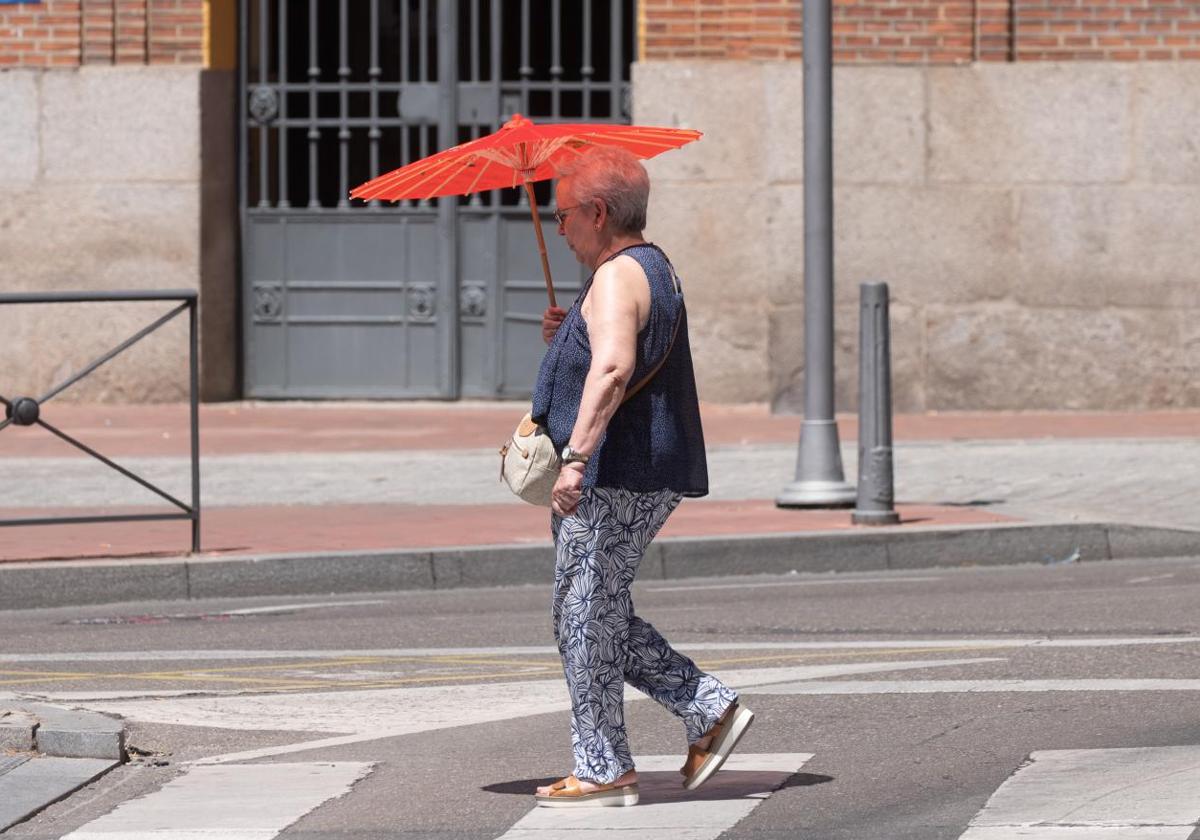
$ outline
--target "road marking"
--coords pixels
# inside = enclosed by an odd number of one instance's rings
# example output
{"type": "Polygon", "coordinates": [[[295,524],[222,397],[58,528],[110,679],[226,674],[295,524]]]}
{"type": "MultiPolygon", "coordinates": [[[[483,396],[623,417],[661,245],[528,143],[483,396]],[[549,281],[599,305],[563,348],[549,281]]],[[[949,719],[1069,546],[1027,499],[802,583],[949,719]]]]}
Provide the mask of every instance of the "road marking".
{"type": "Polygon", "coordinates": [[[639,804],[633,807],[617,808],[560,809],[535,807],[496,840],[580,840],[614,836],[634,838],[651,837],[657,840],[713,840],[746,817],[812,758],[812,754],[734,754],[700,792],[688,792],[683,789],[679,772],[680,756],[644,756],[636,759],[639,775],[639,804]]]}
{"type": "Polygon", "coordinates": [[[308,603],[268,606],[222,611],[218,614],[231,615],[245,615],[266,614],[282,612],[354,606],[385,605],[393,602],[385,600],[360,600],[358,601],[347,601],[316,603],[308,603]]]}
{"type": "Polygon", "coordinates": [[[1013,679],[1008,680],[852,681],[801,682],[770,685],[758,688],[752,693],[784,695],[829,695],[959,693],[1049,692],[1124,692],[1147,691],[1200,691],[1200,680],[1192,679],[1080,679],[1034,680],[1013,679]]]}
{"type": "Polygon", "coordinates": [[[1134,578],[1127,581],[1127,584],[1137,584],[1161,580],[1171,579],[1175,577],[1175,573],[1166,573],[1164,574],[1154,575],[1134,578]]]}
{"type": "Polygon", "coordinates": [[[324,802],[348,793],[353,785],[367,775],[374,766],[369,763],[341,762],[328,763],[193,767],[151,794],[124,802],[110,812],[62,838],[68,840],[196,840],[218,836],[224,840],[269,840],[324,802]]]}
{"type": "Polygon", "coordinates": [[[196,613],[178,613],[119,615],[104,615],[96,617],[70,619],[59,623],[66,625],[117,625],[126,624],[143,625],[158,624],[176,621],[197,621],[278,614],[289,614],[300,611],[351,606],[388,604],[393,602],[379,600],[362,600],[354,601],[277,605],[249,608],[196,613]]]}
{"type": "MultiPolygon", "coordinates": [[[[0,654],[0,663],[47,662],[188,661],[242,661],[366,657],[497,656],[558,655],[554,646],[511,646],[505,647],[298,650],[250,650],[240,649],[218,650],[173,650],[0,654]]],[[[1200,643],[1200,635],[1115,638],[1074,637],[1068,638],[986,638],[781,642],[698,642],[674,644],[675,649],[686,651],[757,650],[901,650],[913,648],[947,648],[996,649],[1037,647],[1056,648],[1092,648],[1200,643]]]]}
{"type": "MultiPolygon", "coordinates": [[[[142,722],[256,731],[261,730],[327,733],[333,737],[203,758],[195,763],[208,764],[239,762],[416,733],[567,711],[571,705],[562,679],[513,682],[310,693],[166,698],[149,700],[73,701],[78,705],[142,722]]],[[[758,693],[758,686],[869,673],[966,665],[1000,660],[979,658],[923,661],[851,663],[791,667],[716,671],[718,676],[745,693],[758,693]]],[[[626,701],[637,702],[648,699],[637,691],[627,691],[626,701]]],[[[50,701],[64,699],[50,694],[50,701]]]]}
{"type": "Polygon", "coordinates": [[[806,586],[839,585],[862,583],[899,583],[940,581],[942,577],[874,577],[872,578],[853,578],[810,580],[722,584],[687,586],[674,586],[647,588],[646,592],[654,593],[671,592],[686,592],[716,590],[737,589],[774,588],[788,586],[806,586]]]}
{"type": "Polygon", "coordinates": [[[1073,840],[1134,840],[1139,837],[1156,840],[1188,840],[1200,817],[1200,745],[1150,748],[1043,751],[1032,753],[1030,761],[1001,785],[970,824],[959,840],[1073,840]]]}

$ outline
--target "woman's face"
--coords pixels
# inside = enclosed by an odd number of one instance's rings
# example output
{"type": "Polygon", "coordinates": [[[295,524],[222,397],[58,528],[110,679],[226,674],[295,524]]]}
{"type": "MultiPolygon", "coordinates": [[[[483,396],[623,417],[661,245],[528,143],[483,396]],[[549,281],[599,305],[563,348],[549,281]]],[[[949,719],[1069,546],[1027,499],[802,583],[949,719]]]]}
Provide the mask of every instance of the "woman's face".
{"type": "Polygon", "coordinates": [[[559,234],[565,237],[568,246],[575,255],[577,261],[592,267],[601,250],[599,231],[595,229],[596,217],[596,204],[581,204],[573,189],[572,179],[568,177],[560,180],[556,187],[556,201],[561,222],[558,229],[559,234]]]}

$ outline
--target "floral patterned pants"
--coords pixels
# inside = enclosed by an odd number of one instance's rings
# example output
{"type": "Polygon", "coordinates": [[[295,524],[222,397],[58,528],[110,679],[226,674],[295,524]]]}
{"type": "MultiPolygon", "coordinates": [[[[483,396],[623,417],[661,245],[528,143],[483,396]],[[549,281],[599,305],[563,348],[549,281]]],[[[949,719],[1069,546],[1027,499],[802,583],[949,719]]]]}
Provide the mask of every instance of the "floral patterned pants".
{"type": "Polygon", "coordinates": [[[623,690],[625,681],[654,699],[683,721],[689,744],[701,739],[738,695],[717,679],[699,670],[693,661],[674,650],[652,626],[634,614],[630,589],[646,548],[681,500],[681,495],[669,490],[641,494],[616,488],[585,488],[575,512],[567,518],[551,515],[556,555],[553,611],[554,630],[572,703],[572,738],[576,777],[605,785],[634,768],[624,723],[623,690]]]}

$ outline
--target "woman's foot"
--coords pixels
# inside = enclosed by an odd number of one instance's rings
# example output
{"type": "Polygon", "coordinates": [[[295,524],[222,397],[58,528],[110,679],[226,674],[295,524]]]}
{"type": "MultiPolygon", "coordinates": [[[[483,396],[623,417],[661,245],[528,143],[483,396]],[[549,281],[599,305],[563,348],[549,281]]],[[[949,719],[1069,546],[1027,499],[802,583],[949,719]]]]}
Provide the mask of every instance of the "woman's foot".
{"type": "MultiPolygon", "coordinates": [[[[580,787],[581,791],[585,793],[592,792],[602,787],[624,786],[633,784],[637,784],[638,778],[636,770],[630,770],[608,785],[603,785],[583,779],[576,779],[580,787]]],[[[554,786],[567,780],[563,779],[553,785],[539,786],[536,792],[539,795],[545,795],[549,793],[554,786]]],[[[572,776],[567,778],[576,778],[572,776]]]]}
{"type": "Polygon", "coordinates": [[[637,776],[636,770],[630,770],[609,784],[602,784],[569,776],[550,785],[538,787],[535,796],[538,805],[553,807],[594,806],[625,806],[637,804],[638,799],[637,776]]]}
{"type": "Polygon", "coordinates": [[[690,746],[687,758],[680,772],[685,776],[684,787],[691,791],[700,786],[718,770],[731,753],[754,719],[753,712],[735,701],[726,710],[716,724],[699,740],[690,746]]]}

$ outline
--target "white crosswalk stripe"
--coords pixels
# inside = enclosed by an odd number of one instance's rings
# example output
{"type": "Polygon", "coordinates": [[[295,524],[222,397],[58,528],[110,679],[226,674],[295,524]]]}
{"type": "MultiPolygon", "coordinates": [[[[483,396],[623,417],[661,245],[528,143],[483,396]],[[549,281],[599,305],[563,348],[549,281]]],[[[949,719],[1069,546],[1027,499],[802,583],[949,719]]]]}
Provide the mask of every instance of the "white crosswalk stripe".
{"type": "MultiPolygon", "coordinates": [[[[95,651],[21,653],[0,653],[0,663],[65,662],[241,661],[362,657],[399,657],[473,655],[557,655],[557,650],[552,645],[525,646],[352,649],[317,649],[257,650],[235,649],[95,651]]],[[[1200,644],[1200,635],[1170,636],[1047,638],[1017,636],[989,638],[970,637],[956,638],[869,639],[789,642],[761,641],[680,643],[674,646],[681,651],[778,651],[896,649],[954,649],[1099,648],[1137,646],[1188,645],[1200,644]]]]}
{"type": "Polygon", "coordinates": [[[1174,746],[1169,747],[1044,751],[1034,752],[1029,762],[1003,783],[972,822],[959,840],[1178,840],[1188,840],[1200,819],[1200,746],[1174,746]]]}
{"type": "MultiPolygon", "coordinates": [[[[83,702],[78,705],[143,722],[249,730],[270,730],[336,733],[335,737],[199,759],[200,764],[236,762],[479,723],[488,723],[569,710],[570,702],[562,679],[498,683],[246,696],[183,697],[148,700],[104,700],[83,702]]],[[[723,671],[717,670],[717,675],[746,693],[768,692],[771,685],[848,675],[970,665],[998,660],[978,657],[967,659],[881,661],[723,671]]],[[[646,696],[631,690],[626,693],[627,702],[645,700],[646,696]]]]}
{"type": "Polygon", "coordinates": [[[564,809],[535,807],[497,840],[585,840],[649,838],[656,840],[712,840],[742,820],[811,758],[812,754],[734,754],[702,789],[692,792],[684,791],[678,769],[682,756],[642,756],[635,759],[639,775],[639,804],[633,807],[564,809]]]}
{"type": "Polygon", "coordinates": [[[124,802],[109,813],[65,836],[62,840],[213,840],[270,840],[293,823],[328,800],[346,794],[355,783],[370,773],[372,763],[333,763],[285,764],[193,767],[151,794],[124,802]]]}

